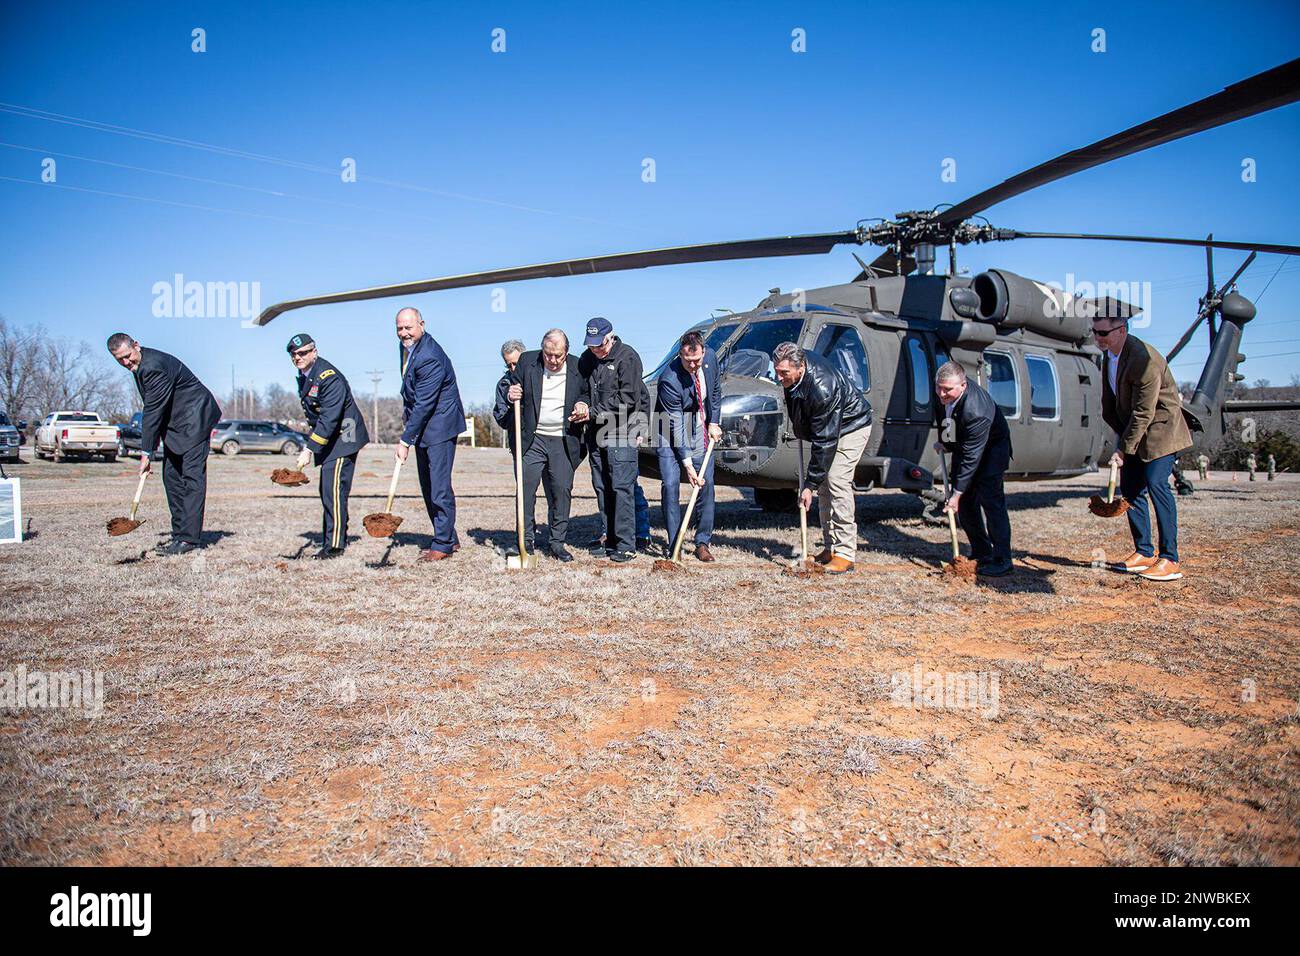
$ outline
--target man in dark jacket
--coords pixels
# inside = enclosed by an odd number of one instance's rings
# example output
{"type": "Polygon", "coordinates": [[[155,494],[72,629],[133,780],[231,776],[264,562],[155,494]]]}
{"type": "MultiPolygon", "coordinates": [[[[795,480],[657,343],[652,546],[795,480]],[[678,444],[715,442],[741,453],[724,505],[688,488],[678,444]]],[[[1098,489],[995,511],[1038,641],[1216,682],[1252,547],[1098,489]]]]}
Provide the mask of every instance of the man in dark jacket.
{"type": "Polygon", "coordinates": [[[454,370],[447,355],[433,337],[425,333],[425,324],[418,310],[407,307],[397,312],[396,329],[402,348],[401,364],[404,429],[395,452],[396,459],[406,462],[411,447],[415,447],[421,490],[434,529],[430,548],[421,552],[420,561],[434,561],[448,559],[461,547],[455,525],[455,497],[451,479],[458,435],[465,430],[465,417],[454,370]]]}
{"type": "Polygon", "coordinates": [[[968,381],[964,368],[958,362],[948,361],[936,372],[936,392],[946,411],[936,449],[941,455],[945,449],[953,454],[950,472],[951,491],[944,510],[956,512],[971,545],[971,556],[977,563],[977,574],[1002,577],[1012,571],[1010,548],[1011,532],[1003,485],[1012,452],[1009,430],[1005,417],[988,392],[975,382],[968,381]]]}
{"type": "Polygon", "coordinates": [[[319,356],[313,339],[308,333],[299,333],[289,340],[287,349],[298,372],[297,385],[300,402],[312,431],[297,463],[299,469],[304,468],[313,454],[320,471],[320,497],[323,505],[322,546],[313,558],[330,559],[343,554],[347,543],[348,501],[357,455],[369,440],[366,425],[346,379],[338,369],[319,356]]]}
{"type": "Polygon", "coordinates": [[[715,510],[714,487],[715,458],[711,455],[706,469],[702,467],[707,445],[721,438],[720,417],[721,396],[720,377],[716,353],[705,345],[701,332],[691,331],[682,336],[678,354],[658,378],[656,408],[658,422],[655,435],[657,444],[656,451],[662,482],[662,502],[669,548],[674,545],[682,519],[679,493],[682,472],[690,484],[700,488],[697,504],[698,523],[695,538],[695,555],[699,561],[714,562],[710,546],[715,510]]]}
{"type": "Polygon", "coordinates": [[[567,335],[561,329],[552,329],[543,337],[540,351],[522,353],[511,375],[512,382],[507,391],[513,424],[513,402],[521,402],[521,435],[516,447],[522,456],[525,527],[525,543],[531,550],[534,541],[536,496],[539,482],[543,483],[548,504],[549,550],[554,558],[563,562],[573,561],[566,545],[574,473],[584,454],[583,435],[588,413],[588,382],[578,372],[578,359],[569,354],[567,335]]]}
{"type": "Polygon", "coordinates": [[[206,471],[211,431],[221,416],[213,395],[180,360],[170,354],[141,346],[127,334],[118,332],[108,338],[107,348],[119,364],[133,373],[142,401],[140,474],[151,471],[151,462],[157,458],[159,441],[163,446],[163,479],[172,519],[172,541],[158,550],[167,555],[185,554],[200,546],[206,494],[206,471]]]}
{"type": "Polygon", "coordinates": [[[517,339],[509,339],[502,345],[500,353],[505,365],[505,372],[496,385],[493,410],[493,418],[506,434],[511,448],[514,449],[513,422],[513,407],[506,394],[512,381],[512,376],[521,355],[525,350],[523,343],[517,339]]]}
{"type": "Polygon", "coordinates": [[[818,490],[820,520],[823,534],[823,550],[815,559],[834,575],[853,571],[857,548],[856,503],[853,477],[869,441],[872,419],[871,408],[860,390],[824,358],[787,341],[773,350],[775,376],[783,387],[787,411],[795,437],[811,446],[798,505],[807,512],[811,505],[813,487],[818,490]]]}
{"type": "Polygon", "coordinates": [[[642,380],[642,363],[638,353],[614,335],[612,323],[598,316],[587,323],[585,341],[587,350],[579,360],[579,372],[588,383],[590,398],[590,418],[587,428],[587,445],[591,460],[593,482],[606,522],[605,552],[615,562],[627,562],[636,556],[635,490],[638,476],[637,448],[648,432],[649,396],[642,380]]]}

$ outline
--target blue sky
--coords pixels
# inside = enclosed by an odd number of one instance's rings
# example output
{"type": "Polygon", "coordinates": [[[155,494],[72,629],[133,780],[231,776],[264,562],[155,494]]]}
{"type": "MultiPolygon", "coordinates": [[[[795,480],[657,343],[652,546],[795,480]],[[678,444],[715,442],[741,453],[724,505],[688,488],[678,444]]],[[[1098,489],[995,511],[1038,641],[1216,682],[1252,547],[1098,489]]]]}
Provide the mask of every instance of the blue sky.
{"type": "MultiPolygon", "coordinates": [[[[0,315],[97,344],[118,328],[181,357],[221,396],[238,385],[293,381],[283,343],[302,329],[367,393],[366,369],[386,369],[382,392],[396,391],[395,299],[293,312],[258,330],[224,318],[154,318],[154,284],[180,274],[192,282],[259,282],[263,305],[308,294],[577,256],[689,243],[852,228],[857,219],[956,201],[1031,165],[1197,99],[1294,56],[1300,10],[1293,2],[1145,4],[929,3],[923,8],[877,3],[598,4],[237,3],[5,4],[0,15],[0,103],[59,114],[65,123],[0,110],[0,315]],[[40,183],[44,157],[57,160],[57,182],[40,183]],[[791,52],[792,29],[806,30],[807,53],[791,52]],[[343,159],[357,161],[358,182],[341,182],[343,159]],[[206,53],[191,52],[193,28],[206,30],[206,53]],[[941,163],[956,159],[957,182],[941,182],[941,163]],[[505,29],[506,53],[492,53],[492,29],[505,29]],[[1092,30],[1106,30],[1106,53],[1092,53],[1092,30]],[[655,159],[656,182],[642,182],[643,158],[655,159]]],[[[999,205],[986,213],[995,224],[1037,231],[1125,232],[1295,243],[1300,240],[1300,106],[1290,106],[1098,168],[999,205]],[[1242,183],[1241,160],[1256,160],[1257,182],[1242,183]]],[[[466,401],[485,401],[499,372],[498,344],[512,335],[531,343],[556,324],[577,335],[589,315],[606,315],[651,365],[680,330],[717,308],[748,309],[773,286],[809,288],[848,280],[857,269],[846,246],[828,256],[690,266],[507,285],[506,312],[494,312],[489,287],[413,297],[457,367],[466,401]]],[[[1038,279],[1152,282],[1152,322],[1142,335],[1168,349],[1192,317],[1205,280],[1200,250],[1074,242],[1028,241],[964,249],[962,267],[1000,266],[1038,279]]],[[[1245,339],[1246,377],[1284,383],[1300,366],[1300,339],[1300,260],[1261,254],[1240,286],[1253,299],[1271,282],[1245,339]]],[[[1178,378],[1194,379],[1206,350],[1203,336],[1179,358],[1178,378]]],[[[1217,254],[1220,281],[1242,257],[1217,254]]]]}

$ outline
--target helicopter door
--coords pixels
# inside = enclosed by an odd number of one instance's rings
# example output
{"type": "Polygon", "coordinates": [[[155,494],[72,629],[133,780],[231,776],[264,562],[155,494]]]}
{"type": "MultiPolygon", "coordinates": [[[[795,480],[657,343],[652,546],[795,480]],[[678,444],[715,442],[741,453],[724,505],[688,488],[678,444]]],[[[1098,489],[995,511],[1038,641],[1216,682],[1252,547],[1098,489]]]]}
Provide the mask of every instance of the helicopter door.
{"type": "Polygon", "coordinates": [[[1065,433],[1061,377],[1058,371],[1053,353],[1024,352],[1024,358],[1029,396],[1029,424],[1025,452],[1016,447],[1018,465],[1021,469],[1040,474],[1054,473],[1060,465],[1065,451],[1065,433]]]}
{"type": "Polygon", "coordinates": [[[912,462],[921,462],[934,424],[934,397],[932,387],[934,372],[933,361],[924,340],[916,334],[907,333],[902,344],[907,356],[907,379],[909,386],[903,419],[896,424],[891,423],[893,433],[890,437],[890,453],[912,462]]]}

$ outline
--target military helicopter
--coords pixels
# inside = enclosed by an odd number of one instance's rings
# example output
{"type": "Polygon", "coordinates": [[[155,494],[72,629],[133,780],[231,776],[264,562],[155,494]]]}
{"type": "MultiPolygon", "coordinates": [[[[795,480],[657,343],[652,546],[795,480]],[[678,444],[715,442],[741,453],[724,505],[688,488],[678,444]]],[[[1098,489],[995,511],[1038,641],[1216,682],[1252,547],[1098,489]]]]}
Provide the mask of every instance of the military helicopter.
{"type": "MultiPolygon", "coordinates": [[[[665,248],[443,277],[293,300],[268,307],[257,320],[263,326],[287,310],[314,305],[408,295],[461,287],[688,263],[827,253],[843,243],[886,247],[869,265],[853,254],[862,270],[847,284],[784,293],[775,288],[750,311],[721,315],[694,326],[718,354],[723,373],[722,438],[716,458],[717,483],[752,488],[757,505],[771,511],[792,507],[800,473],[798,444],[791,435],[770,357],[779,342],[794,341],[829,358],[870,400],[876,425],[855,477],[859,491],[892,487],[933,499],[938,458],[931,445],[938,419],[932,384],[937,365],[953,358],[990,391],[1008,419],[1014,450],[1008,480],[1058,479],[1094,471],[1113,452],[1114,436],[1101,418],[1101,353],[1091,342],[1091,316],[1134,317],[1141,310],[1113,296],[1081,297],[997,267],[970,278],[957,274],[957,245],[1019,239],[1094,240],[1196,246],[1206,250],[1209,281],[1196,318],[1168,357],[1173,358],[1207,320],[1211,350],[1184,414],[1198,444],[1213,445],[1224,435],[1224,413],[1239,410],[1223,398],[1245,356],[1238,352],[1244,327],[1255,315],[1255,306],[1236,291],[1236,281],[1258,252],[1300,255],[1300,246],[1147,236],[1030,232],[993,226],[979,213],[1000,202],[1076,172],[1300,100],[1300,58],[1231,85],[1220,92],[1088,146],[1063,154],[947,208],[898,213],[893,219],[863,220],[847,231],[665,248]],[[1242,250],[1251,254],[1226,284],[1214,286],[1213,249],[1242,250]],[[935,274],[936,250],[948,247],[948,274],[935,274]]],[[[663,361],[645,377],[651,387],[678,349],[675,343],[663,361]]],[[[652,450],[642,456],[643,473],[657,478],[657,460],[652,450]]],[[[1271,409],[1297,406],[1272,402],[1271,409]]]]}

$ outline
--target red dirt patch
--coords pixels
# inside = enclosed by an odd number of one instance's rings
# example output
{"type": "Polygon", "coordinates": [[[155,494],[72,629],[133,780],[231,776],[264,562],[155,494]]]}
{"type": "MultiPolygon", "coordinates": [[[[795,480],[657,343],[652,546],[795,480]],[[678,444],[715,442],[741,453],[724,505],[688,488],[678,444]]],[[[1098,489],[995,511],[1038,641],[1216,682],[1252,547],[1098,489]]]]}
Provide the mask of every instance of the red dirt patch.
{"type": "Polygon", "coordinates": [[[271,480],[277,484],[290,487],[306,484],[309,480],[307,476],[301,471],[280,468],[274,470],[271,475],[271,480]]]}
{"type": "Polygon", "coordinates": [[[143,521],[130,519],[125,517],[115,517],[108,520],[106,525],[109,536],[120,536],[132,532],[143,524],[143,521]]]}
{"type": "Polygon", "coordinates": [[[381,538],[391,536],[400,526],[403,521],[402,517],[393,515],[389,513],[373,513],[363,518],[363,524],[369,534],[374,537],[381,538]]]}
{"type": "Polygon", "coordinates": [[[946,562],[943,566],[943,574],[962,579],[970,580],[975,577],[978,563],[964,556],[959,556],[951,562],[946,562]]]}

